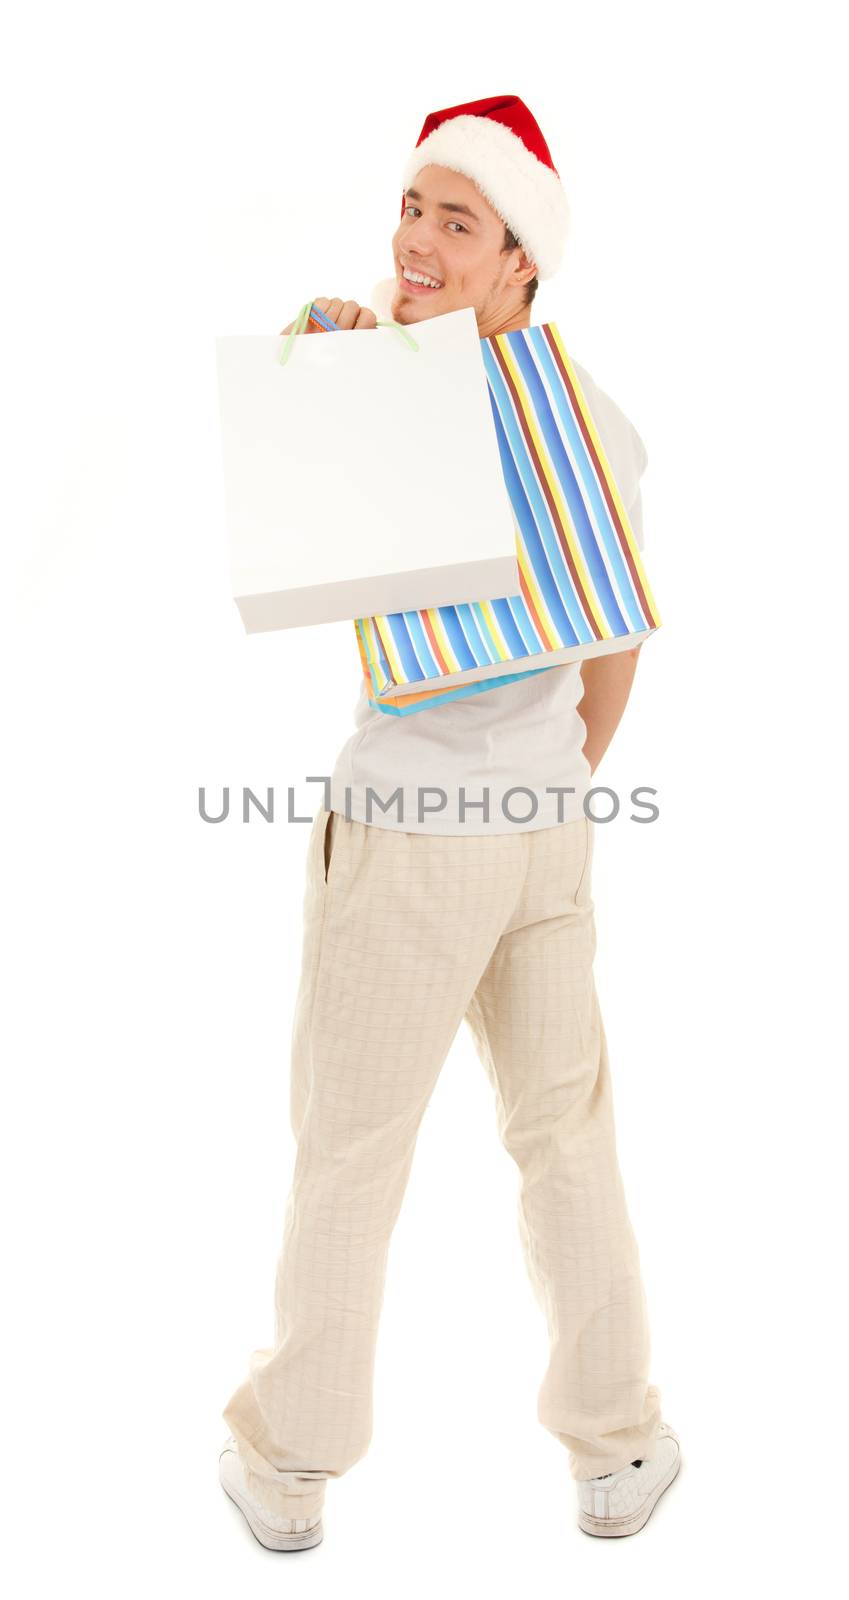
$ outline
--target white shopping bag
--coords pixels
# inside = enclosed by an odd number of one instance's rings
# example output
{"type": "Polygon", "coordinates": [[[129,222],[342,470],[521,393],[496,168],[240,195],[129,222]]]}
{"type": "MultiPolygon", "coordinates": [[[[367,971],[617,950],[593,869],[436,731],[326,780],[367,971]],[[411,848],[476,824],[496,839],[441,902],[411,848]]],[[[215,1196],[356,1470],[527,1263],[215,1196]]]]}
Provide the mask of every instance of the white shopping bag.
{"type": "Polygon", "coordinates": [[[395,327],[299,334],[282,365],[283,337],[237,336],[216,339],[223,449],[224,482],[233,593],[248,633],[498,597],[519,590],[515,522],[502,471],[475,314],[467,307],[405,328],[418,347],[414,350],[395,327]]]}

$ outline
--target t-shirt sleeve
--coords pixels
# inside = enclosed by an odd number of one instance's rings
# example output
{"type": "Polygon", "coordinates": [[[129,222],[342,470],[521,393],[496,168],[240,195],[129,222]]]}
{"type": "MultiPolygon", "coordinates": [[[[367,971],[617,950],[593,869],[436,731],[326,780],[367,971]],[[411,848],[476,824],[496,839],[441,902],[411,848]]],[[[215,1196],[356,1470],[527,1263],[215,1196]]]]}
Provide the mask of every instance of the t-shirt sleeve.
{"type": "Polygon", "coordinates": [[[641,485],[641,479],[648,461],[648,456],[645,444],[635,428],[630,424],[633,439],[635,466],[631,482],[631,499],[626,508],[638,549],[642,551],[645,547],[641,485]]]}
{"type": "Polygon", "coordinates": [[[643,524],[642,501],[641,492],[638,486],[633,503],[627,509],[628,517],[637,547],[642,552],[645,547],[643,524]]]}
{"type": "Polygon", "coordinates": [[[643,526],[643,490],[641,490],[641,480],[649,460],[649,454],[632,421],[628,421],[628,433],[630,437],[630,460],[632,464],[632,472],[627,476],[630,487],[630,498],[625,506],[636,541],[636,549],[643,550],[646,545],[646,537],[643,526]]]}
{"type": "Polygon", "coordinates": [[[596,382],[588,370],[574,362],[574,364],[632,528],[638,549],[644,549],[643,509],[640,482],[648,461],[648,454],[644,441],[626,413],[596,382]]]}

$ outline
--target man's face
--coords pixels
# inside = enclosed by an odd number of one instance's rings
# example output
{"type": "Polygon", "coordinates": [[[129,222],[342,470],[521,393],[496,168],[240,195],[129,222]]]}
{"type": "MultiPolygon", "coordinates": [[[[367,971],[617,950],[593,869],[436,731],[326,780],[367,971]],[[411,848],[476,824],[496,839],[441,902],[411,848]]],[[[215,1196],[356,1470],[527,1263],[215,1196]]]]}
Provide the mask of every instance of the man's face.
{"type": "Polygon", "coordinates": [[[469,178],[436,164],[423,167],[405,193],[406,209],[392,240],[396,281],[391,316],[403,325],[470,306],[475,309],[482,338],[507,323],[528,325],[522,310],[525,283],[534,276],[534,268],[522,251],[504,252],[504,224],[469,178]],[[406,272],[435,281],[439,287],[424,286],[405,277],[406,272]]]}

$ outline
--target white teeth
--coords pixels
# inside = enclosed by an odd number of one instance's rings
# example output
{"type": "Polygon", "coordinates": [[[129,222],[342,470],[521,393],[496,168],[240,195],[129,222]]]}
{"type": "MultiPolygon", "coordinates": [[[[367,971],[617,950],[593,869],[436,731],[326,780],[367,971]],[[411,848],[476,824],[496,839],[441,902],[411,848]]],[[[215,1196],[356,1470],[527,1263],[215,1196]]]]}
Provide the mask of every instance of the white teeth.
{"type": "Polygon", "coordinates": [[[439,281],[431,279],[423,274],[416,273],[404,267],[402,276],[410,281],[437,288],[442,287],[442,285],[439,281]]]}

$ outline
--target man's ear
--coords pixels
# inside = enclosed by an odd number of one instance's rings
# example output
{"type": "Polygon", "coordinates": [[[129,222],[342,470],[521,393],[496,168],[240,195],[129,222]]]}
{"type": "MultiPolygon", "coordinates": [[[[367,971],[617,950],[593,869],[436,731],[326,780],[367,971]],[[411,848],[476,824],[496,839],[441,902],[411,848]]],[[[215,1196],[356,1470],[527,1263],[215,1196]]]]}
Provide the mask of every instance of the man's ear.
{"type": "Polygon", "coordinates": [[[524,251],[520,249],[517,263],[513,271],[513,278],[516,285],[524,286],[537,276],[537,266],[524,251]]]}

